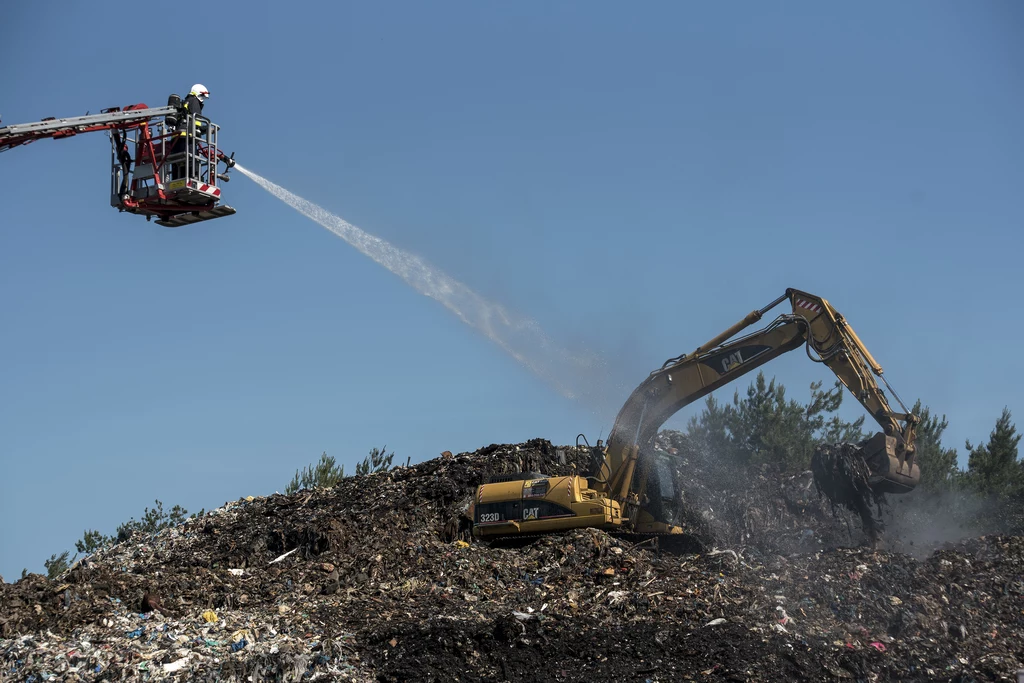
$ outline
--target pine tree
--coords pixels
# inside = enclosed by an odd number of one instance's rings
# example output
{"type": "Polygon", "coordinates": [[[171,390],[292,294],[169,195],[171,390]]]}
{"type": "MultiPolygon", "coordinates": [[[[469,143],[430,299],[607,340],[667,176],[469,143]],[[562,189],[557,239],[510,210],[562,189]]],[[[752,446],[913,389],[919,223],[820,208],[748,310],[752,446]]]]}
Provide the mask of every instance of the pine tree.
{"type": "Polygon", "coordinates": [[[116,541],[116,537],[108,536],[102,534],[96,530],[86,530],[83,535],[83,538],[76,542],[76,550],[80,553],[91,554],[116,541]]]}
{"type": "Polygon", "coordinates": [[[837,379],[830,391],[821,393],[820,382],[812,384],[812,400],[806,409],[813,431],[817,434],[816,441],[821,442],[833,443],[838,442],[859,442],[868,436],[863,429],[865,418],[863,414],[859,416],[852,422],[848,422],[834,414],[826,420],[824,414],[837,412],[841,406],[847,390],[837,379]]]}
{"type": "Polygon", "coordinates": [[[357,464],[356,469],[357,476],[367,475],[373,473],[385,472],[389,470],[395,453],[386,454],[386,445],[383,449],[373,448],[362,463],[357,464]]]}
{"type": "MultiPolygon", "coordinates": [[[[161,501],[155,500],[156,508],[152,509],[146,506],[142,520],[135,520],[133,516],[129,521],[118,526],[115,538],[117,542],[122,542],[127,540],[137,533],[148,535],[154,534],[166,528],[177,526],[190,517],[187,510],[179,505],[174,505],[169,513],[165,513],[161,501]]],[[[81,542],[84,547],[95,542],[104,542],[102,536],[87,531],[81,542]]],[[[202,516],[205,511],[201,510],[197,513],[193,513],[192,517],[202,516]]]]}
{"type": "Polygon", "coordinates": [[[738,391],[734,392],[733,402],[727,415],[727,424],[737,459],[744,464],[776,463],[789,464],[801,460],[809,462],[812,448],[811,444],[812,436],[805,427],[806,408],[794,400],[786,400],[786,388],[774,380],[766,382],[763,372],[759,372],[755,380],[747,388],[746,397],[741,400],[738,391]]]}
{"type": "Polygon", "coordinates": [[[291,494],[302,489],[320,487],[332,487],[345,477],[344,465],[338,466],[333,456],[329,456],[324,451],[318,464],[314,466],[307,466],[301,473],[297,470],[293,479],[286,487],[286,494],[291,494]]]}
{"type": "Polygon", "coordinates": [[[863,415],[851,423],[835,415],[842,403],[844,388],[837,380],[829,391],[822,391],[820,381],[810,384],[811,399],[805,406],[793,399],[787,400],[785,387],[773,379],[766,384],[763,373],[759,372],[757,378],[748,388],[746,398],[741,401],[736,393],[727,422],[735,450],[743,461],[754,463],[772,463],[791,470],[805,469],[808,465],[816,445],[822,441],[859,441],[862,437],[863,415]]]}
{"type": "Polygon", "coordinates": [[[1005,406],[990,435],[987,443],[973,448],[969,440],[965,443],[969,453],[967,480],[972,489],[980,493],[993,495],[1000,498],[1005,498],[1019,493],[1024,486],[1024,467],[1018,459],[1018,445],[1021,438],[1011,420],[1011,413],[1005,406]]]}
{"type": "Polygon", "coordinates": [[[727,406],[723,406],[712,396],[707,396],[702,413],[689,420],[685,437],[679,447],[682,454],[708,464],[732,462],[734,458],[726,426],[727,406]]]}
{"type": "Polygon", "coordinates": [[[44,561],[44,566],[47,571],[47,577],[51,580],[55,579],[66,571],[75,558],[69,558],[69,551],[65,550],[60,554],[52,554],[49,560],[44,561]]]}
{"type": "Polygon", "coordinates": [[[810,384],[811,398],[806,405],[786,397],[786,388],[774,379],[768,382],[760,371],[748,387],[744,399],[736,390],[731,404],[721,405],[710,395],[701,416],[690,419],[687,432],[687,443],[694,450],[740,466],[769,463],[788,469],[806,469],[816,445],[823,441],[858,441],[865,437],[862,431],[864,415],[851,422],[845,421],[835,414],[842,404],[845,388],[837,381],[829,391],[822,391],[820,381],[810,384]]]}
{"type": "Polygon", "coordinates": [[[915,459],[921,471],[921,488],[933,491],[954,491],[960,484],[961,473],[957,464],[957,452],[955,448],[944,448],[941,443],[942,434],[949,425],[945,415],[940,418],[933,415],[928,407],[923,407],[920,398],[914,405],[911,412],[920,417],[921,421],[917,428],[915,459]]]}
{"type": "MultiPolygon", "coordinates": [[[[291,482],[286,487],[285,493],[290,495],[302,489],[320,487],[332,487],[346,477],[344,465],[338,465],[334,457],[323,452],[319,462],[315,465],[308,466],[301,471],[297,471],[291,482]]],[[[360,476],[387,471],[391,468],[394,453],[386,453],[386,445],[383,449],[373,448],[362,462],[356,464],[356,476],[360,476]]]]}

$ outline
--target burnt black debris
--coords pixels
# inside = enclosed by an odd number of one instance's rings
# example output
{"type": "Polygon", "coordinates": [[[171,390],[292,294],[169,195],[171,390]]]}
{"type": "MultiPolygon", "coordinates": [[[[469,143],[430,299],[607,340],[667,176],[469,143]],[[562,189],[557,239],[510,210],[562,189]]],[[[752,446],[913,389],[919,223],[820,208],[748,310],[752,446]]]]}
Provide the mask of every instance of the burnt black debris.
{"type": "Polygon", "coordinates": [[[328,680],[373,681],[767,681],[792,680],[1013,681],[1024,660],[1024,539],[1018,536],[982,536],[936,544],[918,558],[890,549],[871,547],[849,509],[835,511],[817,493],[812,472],[786,476],[767,467],[723,476],[714,464],[678,457],[671,432],[657,440],[681,493],[666,504],[703,542],[700,552],[668,553],[590,528],[546,536],[510,549],[473,540],[463,515],[476,485],[496,474],[533,471],[551,475],[587,471],[591,453],[537,439],[521,444],[494,444],[472,453],[446,454],[413,466],[343,480],[333,488],[242,498],[159,534],[129,539],[92,556],[53,581],[34,574],[0,588],[0,678],[5,681],[285,681],[328,680]]]}
{"type": "Polygon", "coordinates": [[[862,526],[872,544],[876,543],[883,526],[881,516],[884,496],[873,491],[870,485],[870,472],[857,444],[843,443],[841,444],[822,444],[816,447],[811,460],[811,468],[816,486],[829,500],[833,506],[840,505],[856,513],[860,518],[862,526]],[[877,518],[872,512],[872,503],[877,508],[877,518]]]}

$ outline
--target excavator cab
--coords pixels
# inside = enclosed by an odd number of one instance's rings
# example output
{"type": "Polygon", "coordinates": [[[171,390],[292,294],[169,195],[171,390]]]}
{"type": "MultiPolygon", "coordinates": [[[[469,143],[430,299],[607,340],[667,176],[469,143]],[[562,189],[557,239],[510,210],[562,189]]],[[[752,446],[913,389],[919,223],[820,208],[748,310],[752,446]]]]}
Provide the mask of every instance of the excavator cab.
{"type": "MultiPolygon", "coordinates": [[[[156,223],[166,227],[178,227],[234,214],[236,209],[219,203],[221,196],[219,181],[228,182],[227,171],[234,165],[233,154],[228,158],[219,151],[218,139],[220,127],[204,117],[188,113],[176,107],[177,111],[152,124],[145,123],[132,130],[112,130],[111,205],[120,210],[157,218],[156,223]],[[224,173],[219,173],[217,163],[222,160],[226,166],[224,173]]],[[[180,99],[174,94],[169,99],[169,106],[180,105],[180,99]]]]}

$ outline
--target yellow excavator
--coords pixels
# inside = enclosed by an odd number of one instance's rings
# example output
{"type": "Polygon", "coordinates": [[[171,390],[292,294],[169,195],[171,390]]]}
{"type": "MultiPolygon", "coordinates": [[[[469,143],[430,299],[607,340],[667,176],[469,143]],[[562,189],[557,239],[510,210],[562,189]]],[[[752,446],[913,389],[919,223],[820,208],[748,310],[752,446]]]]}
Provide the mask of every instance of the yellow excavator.
{"type": "Polygon", "coordinates": [[[825,298],[791,288],[764,308],[755,311],[690,353],[668,360],[634,390],[617,415],[605,447],[597,446],[601,458],[591,476],[572,475],[548,477],[538,473],[501,474],[478,486],[468,510],[474,536],[483,540],[522,537],[586,527],[637,535],[683,535],[685,530],[658,517],[660,494],[647,496],[653,440],[662,424],[683,407],[777,357],[804,344],[810,360],[826,364],[880,425],[882,429],[864,442],[859,453],[870,471],[869,483],[875,493],[905,493],[915,489],[921,474],[914,457],[916,428],[920,418],[909,411],[882,375],[883,371],[846,320],[825,298]],[[793,312],[781,314],[763,329],[731,339],[787,299],[793,312]],[[894,412],[872,374],[882,379],[904,411],[894,412]]]}

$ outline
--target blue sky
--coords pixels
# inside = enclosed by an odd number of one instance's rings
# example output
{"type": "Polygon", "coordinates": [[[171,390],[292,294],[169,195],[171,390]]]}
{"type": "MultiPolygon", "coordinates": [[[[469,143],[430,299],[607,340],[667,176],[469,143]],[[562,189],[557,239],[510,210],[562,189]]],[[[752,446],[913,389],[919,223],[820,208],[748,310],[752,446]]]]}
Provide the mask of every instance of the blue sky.
{"type": "MultiPolygon", "coordinates": [[[[155,106],[200,80],[213,92],[206,111],[222,128],[222,145],[246,167],[433,264],[490,300],[535,320],[561,344],[600,350],[623,389],[594,408],[565,399],[448,311],[236,172],[224,192],[236,216],[188,228],[164,229],[108,207],[108,142],[103,133],[36,143],[0,155],[0,303],[2,310],[0,405],[0,575],[10,582],[95,528],[107,533],[157,499],[195,511],[248,495],[272,494],[326,450],[352,469],[372,447],[386,445],[401,462],[536,437],[570,444],[578,433],[604,437],[628,391],[667,358],[686,352],[793,286],[824,295],[850,320],[906,401],[918,398],[949,419],[947,446],[985,439],[1003,407],[1023,412],[1020,307],[1024,161],[1024,7],[1007,2],[728,3],[384,3],[216,3],[144,37],[138,25],[75,2],[13,6],[0,27],[0,115],[4,125],[143,102],[155,106]]],[[[799,351],[765,367],[802,401],[812,380],[834,378],[799,351]]],[[[863,410],[848,396],[843,414],[856,418],[863,410]]],[[[668,426],[679,426],[700,406],[682,411],[668,426]]],[[[746,379],[718,393],[728,400],[746,379]]]]}

